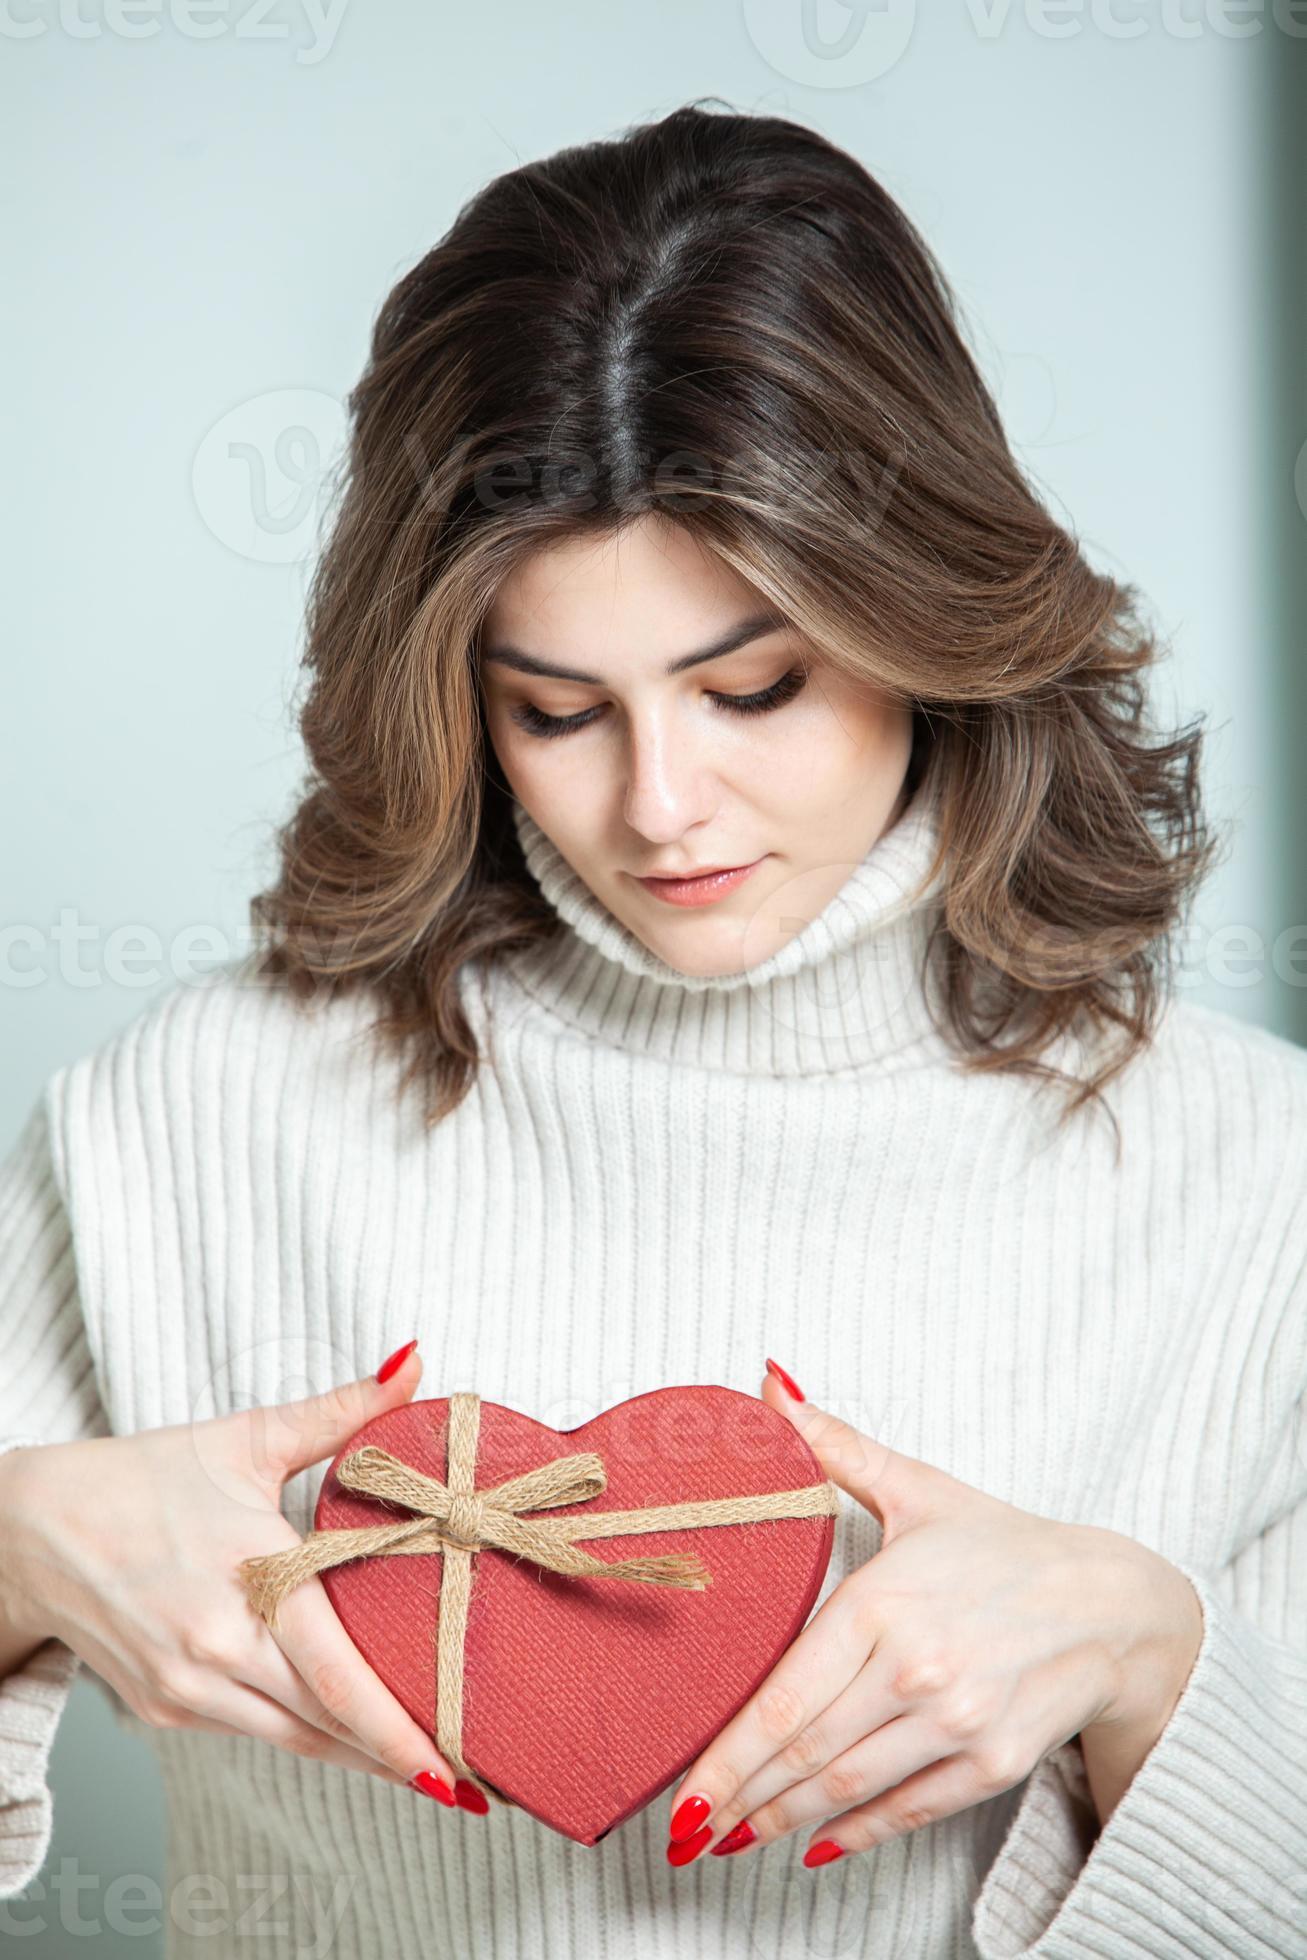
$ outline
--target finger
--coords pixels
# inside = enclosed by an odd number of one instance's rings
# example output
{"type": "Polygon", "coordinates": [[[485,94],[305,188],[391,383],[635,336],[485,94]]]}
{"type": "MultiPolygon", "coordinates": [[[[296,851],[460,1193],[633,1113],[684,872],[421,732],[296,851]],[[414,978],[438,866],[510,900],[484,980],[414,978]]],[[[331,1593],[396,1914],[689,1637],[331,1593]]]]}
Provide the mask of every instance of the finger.
{"type": "Polygon", "coordinates": [[[332,1744],[331,1752],[313,1749],[311,1734],[297,1754],[316,1754],[347,1767],[370,1770],[398,1783],[408,1781],[393,1768],[370,1755],[349,1732],[341,1729],[322,1711],[323,1724],[314,1724],[308,1712],[314,1704],[302,1681],[276,1649],[278,1660],[287,1670],[307,1708],[302,1714],[246,1683],[238,1671],[225,1662],[220,1667],[190,1659],[180,1685],[173,1674],[173,1690],[161,1692],[156,1684],[124,1669],[116,1655],[96,1641],[79,1642],[79,1654],[90,1670],[133,1712],[152,1727],[193,1726],[222,1733],[256,1736],[288,1746],[306,1730],[318,1730],[317,1741],[332,1744]],[[174,1720],[159,1722],[154,1711],[167,1712],[174,1720]]]}
{"type": "Polygon", "coordinates": [[[221,1681],[201,1708],[179,1707],[177,1726],[261,1740],[300,1756],[367,1773],[401,1786],[409,1780],[348,1741],[331,1736],[315,1723],[297,1718],[280,1704],[234,1680],[221,1681]]]}
{"type": "Polygon", "coordinates": [[[948,1488],[963,1489],[944,1470],[891,1448],[886,1440],[867,1435],[839,1417],[804,1398],[794,1397],[769,1369],[763,1380],[763,1399],[797,1429],[812,1450],[827,1477],[874,1514],[883,1527],[887,1539],[926,1514],[929,1506],[940,1501],[948,1488]]]}
{"type": "MultiPolygon", "coordinates": [[[[297,1735],[305,1743],[295,1753],[313,1755],[355,1769],[366,1769],[398,1784],[409,1780],[368,1753],[347,1731],[327,1729],[311,1721],[307,1713],[292,1711],[242,1682],[238,1675],[210,1670],[198,1677],[186,1701],[164,1700],[161,1706],[174,1708],[179,1724],[232,1735],[254,1734],[292,1748],[297,1735]],[[304,1730],[314,1730],[332,1745],[329,1751],[313,1749],[313,1735],[305,1737],[304,1730]],[[239,1689],[238,1699],[223,1698],[223,1682],[239,1689]]],[[[158,1705],[158,1694],[120,1665],[118,1657],[96,1640],[79,1641],[79,1657],[132,1712],[152,1726],[159,1726],[137,1706],[144,1694],[152,1705],[158,1705]]],[[[312,1701],[301,1679],[278,1652],[278,1656],[311,1709],[312,1701]]]]}
{"type": "Polygon", "coordinates": [[[672,1797],[670,1815],[672,1841],[682,1841],[724,1810],[763,1768],[788,1750],[802,1754],[804,1736],[848,1687],[869,1659],[867,1638],[859,1626],[859,1609],[854,1593],[842,1586],[829,1596],[758,1689],[731,1718],[681,1780],[672,1797]]]}
{"type": "MultiPolygon", "coordinates": [[[[724,1835],[744,1818],[751,1829],[745,1842],[769,1843],[819,1817],[856,1814],[874,1817],[882,1795],[893,1801],[896,1789],[921,1770],[955,1758],[970,1769],[975,1793],[956,1807],[1002,1792],[1021,1780],[1044,1752],[1078,1731],[1068,1726],[1069,1684],[1059,1667],[1028,1674],[1020,1704],[1007,1703],[1000,1712],[1004,1731],[997,1738],[973,1706],[967,1717],[944,1721],[934,1709],[919,1709],[897,1698],[905,1713],[884,1721],[878,1713],[864,1720],[855,1740],[806,1778],[779,1792],[763,1794],[767,1772],[743,1790],[712,1827],[724,1835]]],[[[843,1704],[856,1706],[859,1682],[830,1713],[843,1724],[843,1704]]]]}
{"type": "Polygon", "coordinates": [[[435,1774],[453,1788],[456,1774],[425,1730],[416,1723],[359,1652],[339,1621],[319,1578],[312,1578],[294,1590],[280,1605],[274,1637],[321,1708],[357,1738],[365,1750],[407,1779],[421,1770],[435,1774]]]}
{"type": "MultiPolygon", "coordinates": [[[[867,1662],[829,1706],[818,1713],[793,1740],[758,1769],[728,1801],[712,1810],[713,1833],[725,1833],[746,1817],[757,1832],[759,1812],[783,1793],[815,1792],[825,1771],[865,1738],[901,1722],[910,1707],[908,1699],[887,1686],[882,1669],[867,1662]]],[[[807,1815],[827,1815],[851,1801],[854,1791],[841,1789],[839,1775],[834,1774],[834,1797],[811,1811],[796,1814],[795,1822],[803,1822],[807,1815]]],[[[934,1753],[938,1756],[957,1746],[943,1738],[934,1753]]],[[[780,1812],[776,1812],[774,1835],[781,1835],[780,1812]]],[[[870,1792],[870,1784],[856,1793],[859,1797],[870,1792]]]]}
{"type": "MultiPolygon", "coordinates": [[[[233,1677],[281,1706],[293,1715],[357,1749],[368,1753],[362,1739],[328,1711],[311,1691],[303,1677],[278,1644],[273,1634],[267,1628],[249,1664],[233,1670],[233,1677]]],[[[438,1752],[432,1750],[433,1758],[438,1759],[438,1752]]]]}
{"type": "Polygon", "coordinates": [[[929,1718],[906,1713],[865,1734],[830,1759],[818,1772],[787,1787],[745,1814],[760,1844],[771,1843],[819,1819],[848,1813],[848,1806],[869,1802],[916,1772],[941,1760],[952,1748],[929,1718]]]}
{"type": "Polygon", "coordinates": [[[411,1399],[422,1373],[422,1360],[415,1347],[382,1383],[375,1374],[331,1387],[322,1393],[274,1405],[263,1405],[217,1421],[242,1425],[241,1446],[247,1454],[249,1467],[260,1480],[278,1486],[295,1474],[335,1454],[371,1419],[411,1399]]]}
{"type": "Polygon", "coordinates": [[[810,1841],[803,1855],[804,1864],[827,1862],[824,1858],[811,1859],[815,1844],[832,1841],[843,1853],[866,1850],[980,1803],[1021,1781],[1029,1767],[1002,1780],[986,1775],[968,1755],[959,1753],[917,1770],[868,1801],[839,1815],[810,1841]]]}
{"type": "MultiPolygon", "coordinates": [[[[286,1608],[283,1602],[275,1630],[260,1617],[255,1618],[253,1647],[234,1663],[229,1660],[224,1671],[247,1686],[272,1699],[301,1719],[359,1749],[367,1749],[367,1743],[321,1703],[296,1665],[290,1659],[277,1638],[286,1622],[286,1608]]],[[[431,1768],[444,1779],[447,1770],[437,1750],[430,1748],[431,1768]]],[[[328,1600],[327,1605],[336,1628],[340,1624],[328,1600]]],[[[325,1589],[315,1580],[316,1588],[325,1599],[325,1589]]]]}
{"type": "Polygon", "coordinates": [[[1019,1708],[1010,1704],[1001,1736],[981,1732],[965,1746],[869,1795],[865,1801],[841,1813],[821,1835],[835,1842],[844,1850],[866,1849],[1004,1793],[1027,1778],[1046,1754],[1079,1730],[1066,1726],[1068,1701],[1067,1671],[1059,1666],[1037,1672],[1019,1708]]]}

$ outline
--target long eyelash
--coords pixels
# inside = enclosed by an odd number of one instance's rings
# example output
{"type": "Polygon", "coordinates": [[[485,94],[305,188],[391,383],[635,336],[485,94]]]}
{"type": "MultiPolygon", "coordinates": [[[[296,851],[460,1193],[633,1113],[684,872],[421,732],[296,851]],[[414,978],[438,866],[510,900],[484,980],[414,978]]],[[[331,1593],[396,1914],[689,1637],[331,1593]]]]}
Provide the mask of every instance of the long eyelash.
{"type": "Polygon", "coordinates": [[[807,677],[803,669],[797,668],[789,671],[770,687],[756,694],[743,696],[710,696],[717,704],[734,713],[748,714],[766,712],[783,704],[799,692],[807,677]]]}
{"type": "MultiPolygon", "coordinates": [[[[768,712],[785,704],[799,692],[807,678],[805,670],[797,668],[789,671],[768,688],[752,695],[739,696],[711,694],[709,698],[724,711],[746,715],[768,712]]],[[[567,734],[588,724],[598,712],[596,708],[573,717],[555,717],[547,715],[527,702],[511,710],[511,718],[531,734],[548,738],[567,734]]]]}

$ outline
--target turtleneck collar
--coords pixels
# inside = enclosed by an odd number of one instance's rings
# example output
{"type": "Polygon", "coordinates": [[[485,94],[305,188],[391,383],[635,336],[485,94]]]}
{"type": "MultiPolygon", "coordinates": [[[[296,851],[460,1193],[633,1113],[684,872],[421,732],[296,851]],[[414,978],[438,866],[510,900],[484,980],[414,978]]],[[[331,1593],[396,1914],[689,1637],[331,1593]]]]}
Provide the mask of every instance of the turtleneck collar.
{"type": "Polygon", "coordinates": [[[716,976],[688,976],[661,960],[602,904],[515,797],[513,819],[528,869],[562,924],[549,940],[503,956],[518,984],[539,1003],[591,1039],[638,1053],[738,1073],[816,1075],[868,1066],[921,1065],[924,1047],[942,1048],[922,984],[926,944],[946,872],[924,886],[938,837],[938,807],[927,775],[895,822],[875,842],[825,908],[769,957],[740,971],[716,976]]]}

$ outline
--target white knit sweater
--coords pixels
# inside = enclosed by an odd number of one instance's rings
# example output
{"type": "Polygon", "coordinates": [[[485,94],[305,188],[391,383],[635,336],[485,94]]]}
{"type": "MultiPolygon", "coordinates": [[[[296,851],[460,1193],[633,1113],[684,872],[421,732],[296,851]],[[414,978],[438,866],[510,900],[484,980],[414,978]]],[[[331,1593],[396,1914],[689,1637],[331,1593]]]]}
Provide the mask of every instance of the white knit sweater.
{"type": "MultiPolygon", "coordinates": [[[[424,1396],[469,1388],[563,1429],[663,1383],[718,1383],[756,1394],[767,1353],[784,1362],[817,1405],[999,1497],[1044,1515],[1125,1531],[1177,1563],[1199,1588],[1206,1628],[1194,1671],[1163,1734],[1098,1837],[1076,1742],[1052,1750],[1020,1786],[951,1818],[814,1872],[799,1863],[808,1834],[674,1869],[664,1858],[670,1789],[592,1848],[577,1846],[515,1809],[480,1817],[253,1740],[149,1729],[112,1696],[119,1717],[157,1751],[169,1806],[167,1953],[243,1954],[262,1920],[288,1929],[260,1952],[524,1956],[922,1956],[1282,1956],[1307,1950],[1307,1053],[1181,997],[1145,1056],[1109,1089],[1123,1135],[1121,1162],[1101,1113],[1055,1132],[1056,1094],[1010,1076],[964,1076],[933,1026],[918,971],[937,892],[915,892],[935,839],[935,807],[921,790],[820,916],[746,976],[690,980],[659,962],[598,903],[518,805],[515,818],[530,868],[564,923],[551,946],[515,955],[465,999],[479,1030],[492,1007],[495,1053],[458,1111],[430,1132],[369,1038],[364,996],[302,1010],[233,961],[208,985],[178,985],[115,1038],[52,1075],[0,1177],[0,1436],[53,1440],[175,1423],[365,1375],[405,1337],[420,1336],[424,1396]],[[186,1874],[207,1874],[206,1909],[189,1916],[186,1874]]],[[[24,1887],[49,1847],[48,1751],[78,1660],[53,1639],[0,1688],[0,1894],[24,1887]]],[[[821,1599],[879,1548],[879,1525],[846,1496],[821,1599]]],[[[325,1463],[287,1486],[286,1515],[307,1531],[325,1463]]]]}

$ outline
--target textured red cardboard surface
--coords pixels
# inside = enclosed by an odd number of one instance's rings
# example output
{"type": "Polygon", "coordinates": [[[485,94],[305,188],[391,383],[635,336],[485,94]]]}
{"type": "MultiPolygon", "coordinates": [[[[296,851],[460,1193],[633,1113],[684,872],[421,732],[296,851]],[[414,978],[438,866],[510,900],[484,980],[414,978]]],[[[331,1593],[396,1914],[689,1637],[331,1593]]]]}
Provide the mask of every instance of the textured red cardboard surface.
{"type": "MultiPolygon", "coordinates": [[[[760,1684],[805,1625],[830,1560],[835,1518],[823,1515],[643,1533],[581,1541],[597,1559],[692,1551],[713,1577],[702,1592],[627,1580],[564,1577],[491,1547],[475,1552],[465,1651],[463,1754],[479,1776],[546,1825],[582,1844],[592,1844],[670,1786],[760,1684]]],[[[603,1459],[608,1482],[597,1498],[540,1514],[557,1518],[821,1484],[825,1474],[797,1430],[760,1399],[721,1386],[654,1389],[563,1433],[489,1401],[482,1401],[474,1487],[482,1490],[549,1460],[593,1450],[603,1459]]],[[[338,1616],[376,1673],[430,1735],[436,1732],[436,1633],[443,1554],[436,1552],[355,1559],[320,1575],[338,1616]]],[[[374,1524],[413,1514],[339,1485],[335,1466],[352,1450],[372,1443],[443,1481],[448,1401],[442,1398],[404,1404],[364,1426],[338,1454],[324,1479],[314,1519],[319,1530],[374,1524]]]]}

